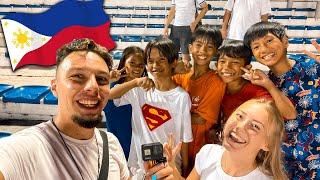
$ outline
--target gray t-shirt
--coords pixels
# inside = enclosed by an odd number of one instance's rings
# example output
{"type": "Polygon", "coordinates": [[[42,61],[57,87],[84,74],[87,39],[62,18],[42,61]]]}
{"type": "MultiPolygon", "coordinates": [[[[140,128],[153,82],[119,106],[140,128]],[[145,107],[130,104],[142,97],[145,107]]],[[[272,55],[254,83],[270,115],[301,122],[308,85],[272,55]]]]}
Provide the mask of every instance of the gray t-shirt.
{"type": "MultiPolygon", "coordinates": [[[[19,179],[32,180],[43,179],[47,180],[66,179],[81,179],[80,173],[75,164],[69,155],[60,137],[52,123],[48,121],[21,131],[9,137],[0,139],[0,170],[4,176],[5,180],[14,180],[19,179]]],[[[103,155],[103,142],[98,129],[95,129],[95,134],[90,140],[80,140],[74,139],[63,134],[62,135],[74,158],[85,180],[97,179],[98,175],[98,159],[100,159],[100,169],[103,155]]],[[[108,179],[128,179],[130,174],[128,169],[123,151],[116,137],[112,133],[108,133],[109,149],[109,174],[108,179]]]]}

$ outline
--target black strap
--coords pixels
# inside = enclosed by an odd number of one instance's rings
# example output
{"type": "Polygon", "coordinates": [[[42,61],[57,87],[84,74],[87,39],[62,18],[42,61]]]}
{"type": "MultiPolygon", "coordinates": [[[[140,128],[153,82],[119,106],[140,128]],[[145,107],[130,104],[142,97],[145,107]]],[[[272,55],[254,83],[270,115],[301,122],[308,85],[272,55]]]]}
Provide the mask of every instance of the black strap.
{"type": "Polygon", "coordinates": [[[100,173],[98,179],[99,180],[106,180],[108,179],[109,165],[109,155],[108,138],[107,133],[103,132],[105,131],[100,130],[100,134],[103,140],[103,155],[102,164],[100,169],[100,173]]]}
{"type": "Polygon", "coordinates": [[[198,0],[194,0],[195,7],[196,13],[197,14],[198,13],[197,6],[197,2],[196,1],[198,0]]]}

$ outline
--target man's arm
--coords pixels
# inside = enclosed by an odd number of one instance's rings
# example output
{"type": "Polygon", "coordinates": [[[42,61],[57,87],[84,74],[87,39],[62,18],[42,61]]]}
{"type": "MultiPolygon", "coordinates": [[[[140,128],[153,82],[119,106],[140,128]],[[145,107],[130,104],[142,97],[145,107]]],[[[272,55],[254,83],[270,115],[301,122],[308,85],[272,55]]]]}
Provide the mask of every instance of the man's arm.
{"type": "Polygon", "coordinates": [[[269,14],[264,14],[266,15],[261,15],[261,21],[263,22],[267,22],[268,20],[269,14]]]}
{"type": "Polygon", "coordinates": [[[110,90],[109,99],[115,99],[119,98],[129,91],[131,89],[137,87],[141,87],[146,90],[148,90],[154,87],[154,84],[152,80],[146,77],[140,77],[142,78],[138,78],[131,80],[131,81],[120,84],[114,87],[110,90]]]}
{"type": "Polygon", "coordinates": [[[191,30],[193,33],[195,29],[197,24],[198,24],[205,15],[207,13],[208,9],[208,5],[205,1],[204,3],[202,3],[200,7],[201,7],[201,11],[200,12],[195,19],[190,25],[191,30]]]}
{"type": "Polygon", "coordinates": [[[169,9],[168,14],[165,19],[164,26],[165,24],[163,35],[164,37],[168,37],[169,33],[168,30],[169,26],[175,15],[175,6],[171,6],[170,11],[169,9]]]}
{"type": "Polygon", "coordinates": [[[228,26],[231,16],[232,11],[230,11],[226,9],[224,14],[222,27],[221,29],[221,33],[224,40],[227,36],[227,32],[228,26]]]}

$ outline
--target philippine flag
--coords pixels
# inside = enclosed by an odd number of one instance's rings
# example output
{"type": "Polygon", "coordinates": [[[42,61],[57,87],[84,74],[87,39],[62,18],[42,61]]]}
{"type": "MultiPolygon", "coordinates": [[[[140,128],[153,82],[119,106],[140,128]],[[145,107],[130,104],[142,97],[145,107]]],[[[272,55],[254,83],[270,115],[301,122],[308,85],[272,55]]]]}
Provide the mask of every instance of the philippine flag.
{"type": "Polygon", "coordinates": [[[14,70],[28,64],[32,64],[44,66],[56,65],[56,52],[58,48],[67,43],[79,38],[89,38],[110,50],[114,48],[115,44],[111,38],[109,33],[110,27],[110,21],[108,15],[104,12],[103,5],[103,0],[80,1],[74,0],[65,0],[54,5],[46,11],[41,13],[11,13],[1,19],[4,34],[11,62],[12,68],[14,70]]]}

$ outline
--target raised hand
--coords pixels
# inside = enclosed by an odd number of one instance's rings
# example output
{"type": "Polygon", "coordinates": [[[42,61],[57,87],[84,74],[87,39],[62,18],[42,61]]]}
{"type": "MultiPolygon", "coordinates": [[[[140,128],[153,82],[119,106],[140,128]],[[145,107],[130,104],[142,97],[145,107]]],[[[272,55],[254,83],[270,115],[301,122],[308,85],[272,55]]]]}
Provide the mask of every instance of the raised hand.
{"type": "Polygon", "coordinates": [[[183,74],[188,73],[192,70],[192,66],[189,62],[188,60],[188,62],[178,61],[175,67],[174,72],[176,74],[183,74]]]}
{"type": "Polygon", "coordinates": [[[175,167],[176,166],[175,163],[175,159],[178,153],[180,153],[181,148],[182,144],[181,142],[174,147],[174,139],[173,134],[170,134],[169,137],[168,142],[164,144],[164,151],[167,158],[167,160],[169,164],[171,167],[175,167]]]}
{"type": "MultiPolygon", "coordinates": [[[[313,53],[309,51],[305,50],[304,49],[304,53],[310,57],[310,58],[315,59],[319,64],[320,62],[320,56],[313,53]]],[[[311,42],[314,47],[315,47],[318,52],[319,54],[320,52],[320,46],[317,42],[316,40],[312,40],[311,42]]]]}
{"type": "Polygon", "coordinates": [[[142,78],[138,78],[137,81],[137,86],[140,87],[146,91],[151,90],[149,89],[153,89],[155,88],[155,84],[154,84],[153,80],[147,77],[140,77],[142,78]]]}
{"type": "Polygon", "coordinates": [[[122,73],[127,71],[125,71],[125,66],[123,69],[119,70],[115,69],[110,71],[110,82],[114,82],[119,80],[120,78],[128,76],[127,75],[126,73],[124,74],[122,73]]]}
{"type": "Polygon", "coordinates": [[[268,89],[274,86],[273,82],[272,82],[264,72],[258,69],[252,70],[254,69],[251,69],[249,70],[242,67],[241,66],[241,70],[242,70],[246,73],[242,75],[243,78],[249,81],[253,84],[264,87],[264,88],[268,89]]]}

